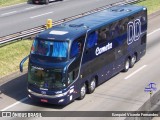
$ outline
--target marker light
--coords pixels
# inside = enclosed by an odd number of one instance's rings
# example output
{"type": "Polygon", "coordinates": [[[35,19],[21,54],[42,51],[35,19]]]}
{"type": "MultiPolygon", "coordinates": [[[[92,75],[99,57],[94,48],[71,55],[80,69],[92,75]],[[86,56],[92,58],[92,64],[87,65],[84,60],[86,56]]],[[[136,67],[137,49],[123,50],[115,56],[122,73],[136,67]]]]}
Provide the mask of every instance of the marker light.
{"type": "Polygon", "coordinates": [[[47,19],[46,28],[47,29],[52,28],[52,19],[47,19]]]}

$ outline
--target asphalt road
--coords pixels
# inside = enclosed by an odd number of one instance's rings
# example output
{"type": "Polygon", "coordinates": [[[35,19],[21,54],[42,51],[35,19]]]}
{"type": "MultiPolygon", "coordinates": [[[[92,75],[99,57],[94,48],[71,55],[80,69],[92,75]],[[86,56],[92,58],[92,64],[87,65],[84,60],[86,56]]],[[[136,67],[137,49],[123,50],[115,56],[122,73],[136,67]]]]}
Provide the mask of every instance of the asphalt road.
{"type": "MultiPolygon", "coordinates": [[[[1,89],[2,93],[0,96],[0,110],[15,111],[53,111],[134,111],[139,109],[150,97],[149,93],[144,92],[144,88],[151,82],[156,83],[157,91],[160,90],[160,76],[159,78],[160,70],[159,64],[160,62],[160,50],[159,52],[160,45],[160,22],[159,24],[160,18],[160,12],[150,17],[149,22],[148,32],[147,51],[146,55],[131,69],[126,73],[121,73],[117,75],[108,81],[96,88],[95,93],[87,95],[82,101],[76,100],[70,104],[65,107],[63,107],[47,104],[37,103],[28,99],[26,92],[26,82],[27,84],[26,74],[20,76],[19,73],[12,75],[7,78],[2,79],[2,81],[8,80],[8,82],[1,84],[1,89]]],[[[109,120],[123,120],[123,117],[119,118],[120,117],[112,118],[98,118],[100,117],[92,118],[72,118],[68,117],[63,118],[59,117],[53,119],[63,120],[78,119],[78,120],[91,119],[96,120],[100,119],[109,120]]],[[[52,119],[54,118],[46,118],[48,119],[52,119]]],[[[18,118],[13,118],[16,119],[18,118]]]]}
{"type": "MultiPolygon", "coordinates": [[[[96,91],[92,94],[86,96],[84,100],[80,101],[76,100],[72,103],[65,107],[61,107],[53,105],[43,104],[32,101],[27,98],[26,89],[26,74],[20,76],[18,72],[17,76],[15,73],[6,79],[10,81],[1,85],[2,94],[0,96],[0,109],[2,110],[15,111],[13,110],[24,111],[40,111],[38,110],[47,111],[96,111],[131,111],[138,110],[143,104],[143,103],[149,99],[149,94],[144,92],[144,88],[151,82],[155,82],[157,85],[157,92],[160,88],[159,73],[160,69],[159,65],[160,59],[160,51],[159,53],[160,41],[159,39],[160,35],[160,23],[157,21],[160,21],[160,15],[156,15],[153,19],[149,19],[148,40],[147,52],[145,56],[131,69],[126,73],[121,73],[111,79],[103,84],[96,88],[96,91]],[[154,21],[154,26],[153,24],[154,21]]],[[[114,119],[116,120],[123,119],[125,118],[103,118],[106,120],[110,120],[114,119]]],[[[55,118],[58,119],[71,119],[69,118],[55,118]]],[[[77,119],[89,119],[87,118],[74,118],[77,119]]],[[[104,119],[96,117],[92,119],[104,119]]]]}
{"type": "Polygon", "coordinates": [[[48,5],[40,5],[26,4],[22,4],[15,6],[5,8],[1,8],[0,11],[0,37],[14,33],[24,30],[42,25],[43,25],[47,22],[45,21],[50,18],[54,20],[53,21],[61,20],[61,19],[65,18],[82,13],[99,7],[113,3],[114,3],[122,0],[65,0],[61,1],[53,2],[48,5]]]}

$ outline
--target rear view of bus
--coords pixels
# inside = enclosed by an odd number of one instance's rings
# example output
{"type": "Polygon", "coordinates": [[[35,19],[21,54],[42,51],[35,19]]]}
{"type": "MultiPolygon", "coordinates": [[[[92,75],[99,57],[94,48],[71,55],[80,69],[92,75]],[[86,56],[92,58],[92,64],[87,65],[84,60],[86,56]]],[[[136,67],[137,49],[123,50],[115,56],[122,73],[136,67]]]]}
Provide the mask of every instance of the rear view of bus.
{"type": "Polygon", "coordinates": [[[27,58],[29,58],[28,69],[28,95],[32,100],[43,102],[62,105],[65,105],[76,99],[83,99],[87,93],[92,94],[96,87],[109,79],[118,73],[122,71],[128,71],[128,69],[133,67],[136,62],[146,53],[147,17],[147,8],[140,6],[127,5],[123,6],[119,6],[108,9],[89,15],[70,21],[60,25],[55,26],[40,33],[36,36],[31,49],[30,55],[22,60],[20,64],[20,70],[22,71],[23,64],[27,58]]]}

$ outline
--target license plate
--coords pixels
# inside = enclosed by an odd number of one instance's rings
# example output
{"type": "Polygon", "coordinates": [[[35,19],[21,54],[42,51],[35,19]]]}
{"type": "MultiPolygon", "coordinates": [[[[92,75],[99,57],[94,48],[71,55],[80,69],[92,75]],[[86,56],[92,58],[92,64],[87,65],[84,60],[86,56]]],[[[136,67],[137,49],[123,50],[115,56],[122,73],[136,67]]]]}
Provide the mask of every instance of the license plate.
{"type": "Polygon", "coordinates": [[[49,100],[43,99],[41,99],[41,102],[47,103],[48,101],[49,100]]]}

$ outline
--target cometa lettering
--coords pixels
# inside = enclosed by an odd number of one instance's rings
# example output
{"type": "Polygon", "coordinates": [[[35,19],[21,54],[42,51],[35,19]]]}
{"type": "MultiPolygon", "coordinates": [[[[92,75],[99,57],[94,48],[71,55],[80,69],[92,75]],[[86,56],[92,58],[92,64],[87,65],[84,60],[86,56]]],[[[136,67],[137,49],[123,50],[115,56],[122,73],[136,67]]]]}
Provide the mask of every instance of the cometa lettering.
{"type": "Polygon", "coordinates": [[[100,47],[102,48],[97,47],[95,52],[96,56],[97,56],[111,49],[112,49],[112,43],[108,43],[106,46],[100,47]]]}

